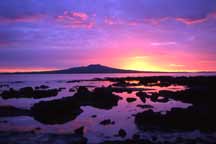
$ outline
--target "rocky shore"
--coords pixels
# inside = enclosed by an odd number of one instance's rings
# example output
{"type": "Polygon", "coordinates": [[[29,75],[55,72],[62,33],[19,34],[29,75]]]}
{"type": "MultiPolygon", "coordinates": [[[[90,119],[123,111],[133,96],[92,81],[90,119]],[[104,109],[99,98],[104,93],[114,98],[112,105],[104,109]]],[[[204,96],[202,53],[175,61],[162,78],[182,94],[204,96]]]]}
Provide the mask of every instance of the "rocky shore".
{"type": "MultiPolygon", "coordinates": [[[[139,77],[117,78],[110,78],[100,79],[97,81],[108,81],[113,83],[107,87],[94,87],[90,90],[84,86],[80,86],[72,89],[74,94],[72,96],[68,96],[58,99],[47,101],[40,101],[36,103],[29,109],[22,109],[7,105],[3,106],[0,106],[0,118],[7,117],[28,116],[45,125],[60,125],[77,119],[84,111],[82,108],[86,106],[107,111],[117,107],[119,103],[124,100],[128,105],[140,101],[143,103],[134,106],[143,110],[132,115],[134,122],[140,133],[135,132],[131,139],[125,139],[128,133],[123,127],[112,136],[122,138],[122,140],[111,140],[102,142],[101,144],[118,143],[122,144],[165,143],[212,143],[216,142],[216,127],[215,123],[216,119],[214,115],[216,113],[215,96],[215,86],[216,78],[215,76],[203,77],[199,77],[139,77]],[[142,133],[155,132],[167,133],[186,132],[197,131],[197,130],[208,135],[209,138],[189,139],[186,137],[176,137],[176,139],[172,141],[160,141],[159,137],[151,138],[146,138],[142,137],[142,133]],[[173,108],[169,111],[163,112],[155,112],[153,106],[146,102],[161,104],[169,102],[173,100],[179,101],[191,104],[190,108],[173,108]],[[125,98],[121,96],[121,93],[135,93],[134,97],[129,96],[125,98]],[[168,88],[174,86],[174,87],[181,86],[186,88],[184,90],[168,89],[168,88]]],[[[88,143],[87,138],[84,138],[85,131],[84,133],[85,126],[75,129],[74,133],[66,135],[62,134],[47,134],[31,132],[0,132],[0,143],[22,144],[22,142],[31,144],[38,143],[46,144],[47,143],[60,143],[64,144],[69,143],[88,143]]],[[[35,88],[29,87],[25,87],[18,90],[15,90],[11,88],[2,92],[0,95],[3,99],[12,99],[27,98],[42,99],[48,97],[55,97],[62,89],[50,89],[49,86],[42,85],[35,88]]],[[[99,121],[98,124],[102,126],[115,126],[117,122],[110,118],[99,121]]],[[[100,116],[96,113],[90,117],[93,119],[100,116]]]]}

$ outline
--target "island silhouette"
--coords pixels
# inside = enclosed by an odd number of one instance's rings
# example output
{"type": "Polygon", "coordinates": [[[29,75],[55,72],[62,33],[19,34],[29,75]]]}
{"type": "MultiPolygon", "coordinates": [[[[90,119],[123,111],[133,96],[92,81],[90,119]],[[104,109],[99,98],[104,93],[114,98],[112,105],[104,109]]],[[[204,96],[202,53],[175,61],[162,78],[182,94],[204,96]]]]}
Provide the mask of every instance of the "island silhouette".
{"type": "MultiPolygon", "coordinates": [[[[113,68],[108,66],[106,66],[99,64],[91,64],[87,66],[74,67],[66,69],[55,70],[49,71],[43,71],[35,72],[37,71],[27,72],[13,72],[12,74],[81,74],[96,73],[94,74],[99,73],[136,73],[151,72],[149,71],[145,71],[129,70],[121,69],[117,68],[113,68]]],[[[7,72],[5,73],[1,73],[4,74],[9,74],[11,73],[7,72]]]]}
{"type": "MultiPolygon", "coordinates": [[[[38,71],[24,72],[26,71],[20,72],[6,72],[0,73],[1,74],[94,74],[117,73],[190,73],[192,72],[182,71],[177,72],[169,71],[170,72],[162,71],[150,71],[132,70],[124,69],[109,67],[111,66],[107,66],[100,64],[90,64],[86,66],[71,67],[71,68],[55,70],[45,71],[38,71]]],[[[213,71],[198,71],[195,73],[216,73],[213,71]]]]}

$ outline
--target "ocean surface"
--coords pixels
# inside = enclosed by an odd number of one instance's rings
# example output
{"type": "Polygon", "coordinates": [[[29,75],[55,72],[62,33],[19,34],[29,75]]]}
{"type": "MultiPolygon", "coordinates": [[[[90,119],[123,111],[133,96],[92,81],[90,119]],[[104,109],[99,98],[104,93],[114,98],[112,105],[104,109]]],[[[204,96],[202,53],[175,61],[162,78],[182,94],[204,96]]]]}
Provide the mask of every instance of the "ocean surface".
{"type": "Polygon", "coordinates": [[[211,73],[205,72],[207,73],[187,73],[181,72],[183,73],[128,73],[110,74],[14,74],[6,75],[8,74],[2,75],[0,75],[0,82],[11,81],[36,81],[55,80],[81,80],[97,78],[114,77],[135,77],[154,76],[175,76],[173,77],[182,76],[211,76],[216,75],[216,71],[214,74],[213,72],[211,73]]]}

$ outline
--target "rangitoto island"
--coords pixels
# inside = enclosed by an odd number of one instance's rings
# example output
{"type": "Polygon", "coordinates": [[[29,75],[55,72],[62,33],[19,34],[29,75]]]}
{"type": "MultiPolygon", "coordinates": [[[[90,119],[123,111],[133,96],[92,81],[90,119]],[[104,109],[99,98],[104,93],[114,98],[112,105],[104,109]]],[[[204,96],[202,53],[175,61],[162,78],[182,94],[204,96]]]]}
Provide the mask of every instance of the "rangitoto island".
{"type": "MultiPolygon", "coordinates": [[[[101,74],[106,74],[125,73],[169,73],[171,72],[155,71],[149,71],[131,70],[127,70],[118,68],[114,68],[107,66],[106,66],[99,64],[91,64],[87,66],[76,67],[72,67],[72,68],[56,70],[48,71],[40,71],[34,72],[36,71],[28,72],[24,72],[26,71],[20,72],[8,72],[0,73],[1,74],[101,74]]],[[[182,73],[184,72],[172,72],[175,73],[182,73]]],[[[206,72],[209,73],[214,73],[212,72],[206,72]]],[[[187,73],[188,72],[186,72],[183,73],[187,73]]],[[[201,70],[200,72],[202,72],[201,70]]]]}
{"type": "Polygon", "coordinates": [[[116,74],[133,73],[159,73],[163,74],[170,73],[215,73],[215,71],[198,71],[194,72],[182,71],[177,72],[175,71],[151,71],[131,70],[116,68],[99,64],[92,64],[85,66],[75,67],[64,69],[55,70],[47,71],[38,71],[24,72],[26,71],[20,72],[0,72],[0,74],[116,74]]]}
{"type": "Polygon", "coordinates": [[[145,71],[128,70],[121,69],[115,68],[110,67],[98,64],[91,64],[87,66],[76,67],[60,70],[47,71],[43,71],[35,72],[34,71],[30,72],[20,72],[4,73],[0,73],[1,74],[80,74],[97,73],[141,73],[145,71]]]}

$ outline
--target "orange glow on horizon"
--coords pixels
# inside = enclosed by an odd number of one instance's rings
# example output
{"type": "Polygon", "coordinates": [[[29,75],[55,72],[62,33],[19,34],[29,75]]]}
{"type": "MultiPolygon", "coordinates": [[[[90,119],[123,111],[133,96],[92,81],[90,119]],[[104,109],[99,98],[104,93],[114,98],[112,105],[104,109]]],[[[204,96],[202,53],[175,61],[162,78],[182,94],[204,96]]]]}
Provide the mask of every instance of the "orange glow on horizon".
{"type": "Polygon", "coordinates": [[[165,70],[159,67],[153,65],[147,62],[146,62],[139,60],[134,60],[132,61],[128,61],[128,63],[123,64],[122,68],[125,69],[133,70],[144,71],[165,71],[165,70]]]}
{"type": "Polygon", "coordinates": [[[133,56],[135,57],[123,58],[122,65],[120,67],[123,69],[133,70],[144,71],[153,71],[166,72],[171,71],[170,69],[166,69],[161,66],[159,66],[159,64],[154,63],[152,59],[152,57],[146,56],[133,56]]]}
{"type": "Polygon", "coordinates": [[[158,59],[157,62],[153,61],[152,57],[147,57],[138,56],[130,58],[125,58],[119,67],[123,69],[133,70],[144,71],[148,71],[165,72],[197,72],[204,71],[208,72],[212,71],[216,71],[215,69],[211,67],[207,68],[207,67],[201,65],[200,67],[194,68],[189,65],[175,64],[171,63],[169,64],[158,59]]]}
{"type": "MultiPolygon", "coordinates": [[[[149,63],[145,63],[141,61],[134,61],[136,62],[131,62],[126,64],[126,63],[119,67],[115,66],[110,66],[110,67],[123,69],[128,70],[146,71],[159,72],[202,72],[200,71],[207,72],[215,72],[216,70],[212,70],[194,69],[180,69],[182,70],[176,69],[167,69],[157,66],[152,65],[149,63]]],[[[1,69],[0,67],[0,73],[7,73],[24,72],[36,72],[47,71],[58,70],[60,69],[46,68],[5,68],[1,69]]]]}

